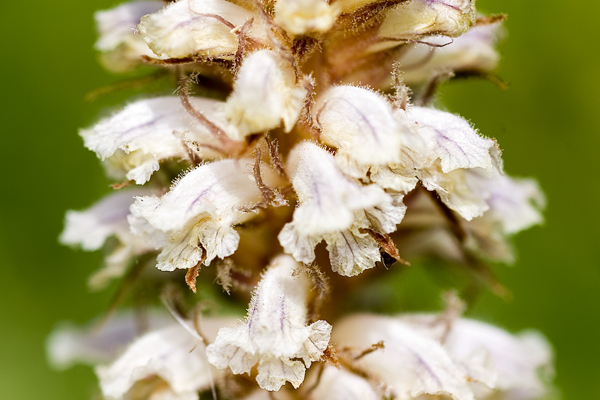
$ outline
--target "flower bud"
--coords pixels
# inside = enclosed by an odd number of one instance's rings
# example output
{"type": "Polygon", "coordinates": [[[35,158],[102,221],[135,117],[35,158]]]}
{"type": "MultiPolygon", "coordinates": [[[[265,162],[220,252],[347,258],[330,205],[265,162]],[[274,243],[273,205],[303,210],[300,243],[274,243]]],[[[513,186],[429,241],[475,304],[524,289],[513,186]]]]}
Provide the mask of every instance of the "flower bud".
{"type": "Polygon", "coordinates": [[[414,40],[431,35],[441,35],[451,37],[457,37],[466,32],[476,22],[475,0],[412,0],[402,3],[393,9],[387,12],[386,17],[378,32],[381,37],[414,40]]]}
{"type": "Polygon", "coordinates": [[[232,126],[229,135],[236,140],[241,140],[248,135],[265,131],[276,128],[283,122],[286,133],[292,129],[297,120],[307,93],[305,89],[296,86],[296,76],[291,65],[271,50],[261,50],[253,53],[244,60],[238,73],[233,92],[227,100],[225,108],[225,115],[232,126]]]}
{"type": "Polygon", "coordinates": [[[330,5],[326,0],[277,0],[275,7],[276,14],[275,21],[288,32],[294,35],[300,35],[312,33],[323,33],[328,31],[333,25],[339,13],[336,3],[330,5]]]}
{"type": "Polygon", "coordinates": [[[213,56],[227,58],[232,58],[238,47],[238,39],[235,33],[231,32],[234,27],[242,25],[249,19],[253,18],[253,12],[225,0],[180,0],[170,4],[161,11],[143,17],[138,27],[141,36],[156,55],[167,58],[182,58],[198,56],[213,56]]]}

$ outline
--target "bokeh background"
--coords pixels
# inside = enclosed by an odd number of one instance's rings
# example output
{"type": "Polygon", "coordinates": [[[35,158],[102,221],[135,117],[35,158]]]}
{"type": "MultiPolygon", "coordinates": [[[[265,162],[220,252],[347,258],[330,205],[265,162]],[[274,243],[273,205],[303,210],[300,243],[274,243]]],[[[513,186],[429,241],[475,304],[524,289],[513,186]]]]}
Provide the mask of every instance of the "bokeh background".
{"type": "MultiPolygon", "coordinates": [[[[470,119],[485,135],[497,138],[503,148],[506,170],[513,175],[537,177],[548,196],[547,224],[518,235],[516,242],[519,258],[515,266],[498,269],[500,279],[513,293],[509,302],[486,293],[470,314],[515,331],[530,327],[543,331],[556,348],[556,383],[565,399],[594,398],[600,391],[600,206],[599,151],[600,147],[600,54],[596,37],[600,2],[584,0],[560,1],[478,0],[478,9],[491,13],[508,12],[508,36],[501,48],[503,60],[499,75],[511,85],[507,91],[481,80],[443,85],[441,97],[448,108],[470,119]]],[[[100,255],[84,253],[59,246],[57,241],[66,208],[84,208],[110,190],[94,155],[83,147],[76,130],[91,123],[99,111],[123,100],[123,95],[113,95],[92,103],[83,101],[86,93],[122,78],[103,72],[91,47],[95,39],[92,12],[117,4],[114,0],[2,1],[0,31],[1,111],[0,168],[0,379],[0,399],[88,399],[96,389],[92,370],[79,366],[62,373],[50,370],[45,359],[45,339],[57,322],[67,319],[82,323],[104,311],[114,287],[103,293],[89,293],[85,284],[88,274],[99,266],[100,255]]],[[[398,289],[417,293],[424,280],[419,271],[406,274],[407,283],[398,289]]]]}

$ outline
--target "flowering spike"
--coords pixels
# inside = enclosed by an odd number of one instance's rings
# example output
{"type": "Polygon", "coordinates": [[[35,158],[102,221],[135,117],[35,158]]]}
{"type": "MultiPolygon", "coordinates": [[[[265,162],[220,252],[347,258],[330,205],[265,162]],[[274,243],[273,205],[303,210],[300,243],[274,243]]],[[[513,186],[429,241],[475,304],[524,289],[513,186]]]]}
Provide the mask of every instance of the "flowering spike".
{"type": "MultiPolygon", "coordinates": [[[[478,16],[473,0],[167,0],[130,2],[96,15],[100,37],[96,45],[109,69],[124,72],[144,63],[159,71],[151,76],[172,76],[171,96],[139,98],[80,133],[87,147],[98,155],[117,190],[133,183],[145,186],[116,192],[83,212],[68,212],[61,242],[93,250],[106,247],[106,267],[91,278],[96,288],[133,265],[116,297],[131,288],[133,305],[167,289],[173,301],[164,303],[181,325],[158,324],[150,317],[149,331],[135,340],[130,321],[123,329],[108,324],[96,334],[70,329],[57,331],[50,342],[50,352],[59,365],[79,361],[95,363],[105,400],[196,400],[212,393],[213,398],[268,400],[276,393],[277,400],[356,399],[536,400],[545,394],[548,384],[536,375],[542,369],[550,375],[551,353],[545,342],[535,335],[515,336],[493,327],[459,318],[459,307],[440,315],[405,314],[397,317],[355,314],[352,305],[370,309],[374,278],[383,289],[377,298],[394,289],[385,274],[397,262],[418,268],[421,256],[452,263],[467,272],[460,276],[484,282],[498,294],[504,289],[487,268],[486,261],[511,262],[514,258],[509,240],[514,233],[543,221],[544,198],[535,181],[505,176],[498,142],[480,135],[465,118],[429,106],[442,79],[475,75],[495,79],[502,16],[478,16]],[[245,304],[252,292],[246,319],[240,323],[185,320],[204,310],[219,314],[224,304],[245,304]],[[218,283],[231,299],[226,302],[210,289],[218,283]],[[185,310],[197,300],[204,300],[196,308],[185,310]],[[164,273],[143,267],[151,263],[164,273]]],[[[144,323],[143,312],[134,317],[144,323]]]]}

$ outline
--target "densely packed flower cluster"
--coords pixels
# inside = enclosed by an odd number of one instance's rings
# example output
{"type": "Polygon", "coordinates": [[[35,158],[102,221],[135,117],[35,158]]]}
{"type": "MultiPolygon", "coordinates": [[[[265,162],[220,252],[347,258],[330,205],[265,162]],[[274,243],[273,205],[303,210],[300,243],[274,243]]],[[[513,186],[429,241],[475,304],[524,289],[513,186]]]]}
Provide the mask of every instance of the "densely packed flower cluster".
{"type": "MultiPolygon", "coordinates": [[[[359,285],[383,276],[407,261],[429,256],[461,266],[495,288],[484,262],[511,262],[510,236],[542,221],[543,196],[533,180],[511,178],[504,173],[499,143],[478,133],[464,118],[431,106],[437,86],[446,79],[470,76],[493,77],[503,16],[480,16],[471,0],[182,0],[174,1],[133,1],[96,14],[102,63],[111,71],[154,70],[158,77],[174,76],[176,94],[137,98],[81,133],[86,147],[99,155],[116,190],[85,211],[68,211],[61,242],[88,250],[105,249],[105,264],[88,282],[96,290],[117,278],[123,281],[118,298],[129,289],[138,307],[142,296],[151,307],[111,313],[99,323],[87,328],[64,327],[54,332],[49,343],[50,358],[58,367],[81,361],[95,365],[103,399],[194,400],[206,395],[224,399],[456,399],[537,400],[545,395],[552,362],[551,350],[542,337],[532,332],[516,335],[461,316],[465,304],[451,294],[441,314],[407,314],[391,316],[351,312],[345,306],[359,285]],[[245,319],[202,312],[190,304],[206,298],[201,289],[220,284],[232,302],[249,304],[245,319]],[[166,306],[155,308],[155,294],[166,306]]],[[[201,303],[203,311],[219,308],[201,303]]]]}

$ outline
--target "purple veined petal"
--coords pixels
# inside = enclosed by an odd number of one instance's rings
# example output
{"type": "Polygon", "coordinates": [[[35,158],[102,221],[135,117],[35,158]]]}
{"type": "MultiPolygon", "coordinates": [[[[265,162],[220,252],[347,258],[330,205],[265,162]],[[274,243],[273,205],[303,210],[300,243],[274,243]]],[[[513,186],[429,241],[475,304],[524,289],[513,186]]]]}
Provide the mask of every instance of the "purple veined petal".
{"type": "Polygon", "coordinates": [[[431,153],[441,160],[442,171],[446,173],[459,168],[483,168],[491,174],[494,169],[503,170],[499,156],[499,150],[495,141],[480,136],[465,119],[450,113],[430,108],[420,107],[410,107],[406,113],[406,118],[413,123],[425,128],[422,133],[427,135],[427,144],[431,153]]]}
{"type": "Polygon", "coordinates": [[[134,201],[135,196],[151,195],[154,191],[143,188],[131,190],[124,190],[112,193],[106,196],[86,210],[82,211],[77,211],[71,210],[67,212],[65,219],[65,227],[60,236],[60,242],[67,245],[79,245],[83,249],[89,251],[98,250],[105,242],[107,238],[114,235],[122,239],[129,234],[129,229],[127,221],[127,217],[129,214],[129,208],[134,201]]]}
{"type": "MultiPolygon", "coordinates": [[[[91,128],[80,131],[86,147],[94,152],[103,160],[107,159],[111,169],[121,169],[125,171],[128,179],[134,180],[139,184],[145,183],[158,168],[160,161],[173,158],[188,159],[188,151],[174,132],[191,132],[198,143],[218,147],[218,139],[204,126],[187,113],[176,96],[170,96],[137,101],[128,105],[124,109],[101,121],[91,128]],[[123,155],[117,152],[123,150],[123,155]]],[[[218,115],[222,102],[194,97],[191,101],[193,107],[201,111],[218,125],[218,115]]],[[[200,147],[199,156],[210,158],[215,157],[215,153],[200,147]]]]}

